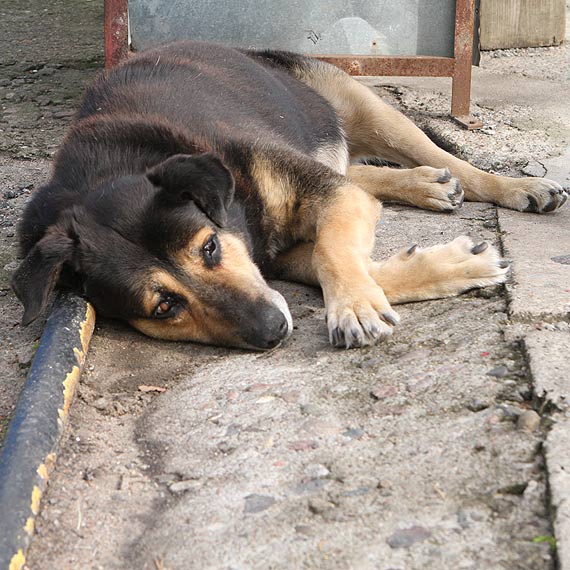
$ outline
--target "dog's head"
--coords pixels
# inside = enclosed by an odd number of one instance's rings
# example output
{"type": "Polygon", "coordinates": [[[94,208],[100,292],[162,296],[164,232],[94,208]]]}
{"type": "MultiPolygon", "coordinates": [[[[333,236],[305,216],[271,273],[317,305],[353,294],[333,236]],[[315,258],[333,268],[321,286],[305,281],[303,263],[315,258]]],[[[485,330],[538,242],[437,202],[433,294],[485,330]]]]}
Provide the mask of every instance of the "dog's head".
{"type": "Polygon", "coordinates": [[[242,234],[224,229],[234,190],[234,181],[229,171],[218,158],[210,154],[198,155],[176,155],[157,165],[145,174],[121,177],[107,182],[89,193],[82,203],[64,211],[29,252],[14,276],[13,288],[24,305],[23,325],[39,317],[62,273],[80,284],[83,294],[101,314],[126,320],[139,330],[153,337],[172,340],[190,340],[205,343],[263,349],[273,348],[292,331],[291,317],[286,302],[280,294],[268,287],[251,257],[242,234]]]}

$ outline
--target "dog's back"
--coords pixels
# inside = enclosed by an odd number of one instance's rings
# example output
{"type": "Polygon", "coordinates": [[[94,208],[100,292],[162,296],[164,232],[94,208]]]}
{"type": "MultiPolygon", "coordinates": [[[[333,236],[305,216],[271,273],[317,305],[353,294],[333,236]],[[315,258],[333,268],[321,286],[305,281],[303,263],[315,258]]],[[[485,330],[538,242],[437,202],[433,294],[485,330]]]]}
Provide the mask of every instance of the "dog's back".
{"type": "MultiPolygon", "coordinates": [[[[338,119],[329,104],[313,90],[289,74],[283,61],[270,56],[270,52],[243,52],[222,46],[190,42],[183,42],[140,54],[107,74],[88,90],[78,115],[79,119],[96,116],[124,114],[157,117],[170,122],[204,144],[222,144],[226,141],[242,141],[249,144],[283,144],[308,153],[321,143],[323,138],[338,133],[338,119]]],[[[299,63],[306,59],[298,56],[299,63]]]]}

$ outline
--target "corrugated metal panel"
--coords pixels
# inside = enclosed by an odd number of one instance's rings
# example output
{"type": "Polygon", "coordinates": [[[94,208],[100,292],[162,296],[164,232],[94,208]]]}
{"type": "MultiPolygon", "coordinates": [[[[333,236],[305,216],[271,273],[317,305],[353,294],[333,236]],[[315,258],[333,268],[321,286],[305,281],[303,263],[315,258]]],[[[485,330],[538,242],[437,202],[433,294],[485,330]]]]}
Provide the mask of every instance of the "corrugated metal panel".
{"type": "Polygon", "coordinates": [[[453,56],[455,0],[291,0],[284,2],[268,0],[129,0],[132,46],[137,51],[168,41],[186,38],[218,42],[245,47],[284,49],[312,54],[411,55],[453,56]]]}

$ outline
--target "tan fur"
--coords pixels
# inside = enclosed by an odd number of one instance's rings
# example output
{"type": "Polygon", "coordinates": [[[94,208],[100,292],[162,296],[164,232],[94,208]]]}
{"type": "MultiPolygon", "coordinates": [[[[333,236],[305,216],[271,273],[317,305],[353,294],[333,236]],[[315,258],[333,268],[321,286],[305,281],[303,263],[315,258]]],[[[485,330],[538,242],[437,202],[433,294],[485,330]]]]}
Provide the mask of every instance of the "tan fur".
{"type": "Polygon", "coordinates": [[[312,257],[312,263],[323,292],[327,313],[327,323],[332,344],[361,345],[375,343],[380,337],[391,333],[390,323],[395,324],[399,319],[398,315],[392,310],[382,290],[369,275],[367,267],[374,240],[374,229],[381,209],[380,204],[358,187],[349,184],[339,189],[319,215],[317,222],[316,240],[312,257]]]}
{"type": "MultiPolygon", "coordinates": [[[[383,290],[389,303],[396,304],[448,297],[453,296],[473,288],[497,284],[504,281],[508,271],[495,248],[488,246],[482,253],[475,255],[471,252],[475,243],[467,236],[460,236],[448,244],[438,245],[424,249],[418,248],[406,248],[383,262],[368,261],[368,273],[383,290]]],[[[318,286],[318,276],[312,265],[314,243],[303,243],[278,258],[280,278],[318,286]]]]}
{"type": "MultiPolygon", "coordinates": [[[[143,293],[143,301],[148,317],[129,321],[133,326],[147,335],[168,340],[192,340],[208,344],[215,343],[238,344],[237,331],[214,309],[190,288],[166,271],[156,270],[149,278],[143,293]],[[178,295],[186,300],[186,307],[175,317],[167,319],[156,319],[151,316],[160,300],[160,291],[164,290],[178,295]]],[[[242,293],[246,292],[253,299],[260,298],[269,299],[272,295],[259,270],[252,261],[242,240],[237,236],[222,232],[218,234],[222,250],[222,262],[214,268],[205,268],[200,252],[204,243],[213,232],[212,228],[207,227],[199,230],[185,248],[174,255],[180,269],[205,287],[215,290],[219,283],[242,293]]]]}
{"type": "Polygon", "coordinates": [[[144,296],[144,304],[148,312],[148,317],[130,320],[130,324],[140,331],[152,337],[168,340],[186,340],[191,339],[198,342],[209,343],[214,341],[232,343],[234,330],[219,315],[204,305],[198,297],[170,274],[164,271],[156,271],[150,277],[144,296]],[[151,316],[160,298],[158,291],[164,289],[181,296],[188,306],[175,317],[167,319],[156,319],[151,316]]]}
{"type": "Polygon", "coordinates": [[[276,172],[268,159],[260,156],[256,156],[253,161],[251,172],[257,184],[259,193],[267,213],[267,217],[273,222],[284,226],[290,224],[292,220],[293,206],[296,194],[296,190],[287,178],[276,172]]]}
{"type": "Polygon", "coordinates": [[[458,208],[463,200],[463,192],[457,181],[452,178],[447,169],[436,169],[425,166],[408,169],[380,168],[373,166],[358,165],[349,167],[348,172],[349,177],[363,189],[379,200],[395,201],[412,205],[422,208],[439,211],[450,211],[458,208]]]}
{"type": "Polygon", "coordinates": [[[346,174],[349,164],[349,154],[348,147],[344,139],[342,143],[343,144],[320,147],[312,156],[312,158],[330,168],[334,171],[340,174],[346,174]]]}

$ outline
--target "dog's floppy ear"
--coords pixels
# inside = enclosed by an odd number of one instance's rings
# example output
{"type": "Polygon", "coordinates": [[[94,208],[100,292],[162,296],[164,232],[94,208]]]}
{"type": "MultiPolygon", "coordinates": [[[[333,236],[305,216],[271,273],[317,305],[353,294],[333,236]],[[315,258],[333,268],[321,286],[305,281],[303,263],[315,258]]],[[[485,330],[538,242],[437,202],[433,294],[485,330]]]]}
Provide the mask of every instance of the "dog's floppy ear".
{"type": "Polygon", "coordinates": [[[12,288],[24,306],[24,314],[22,318],[22,325],[28,325],[40,315],[47,305],[49,297],[55,286],[59,277],[63,263],[71,259],[74,243],[72,239],[58,228],[50,228],[42,239],[32,248],[15,273],[12,279],[12,288]]]}
{"type": "Polygon", "coordinates": [[[191,200],[218,226],[224,226],[227,221],[227,210],[233,198],[234,192],[234,181],[232,175],[219,158],[212,154],[207,153],[199,155],[174,155],[151,169],[147,174],[148,179],[156,186],[161,187],[160,197],[165,199],[167,203],[174,205],[181,205],[191,200]]]}

